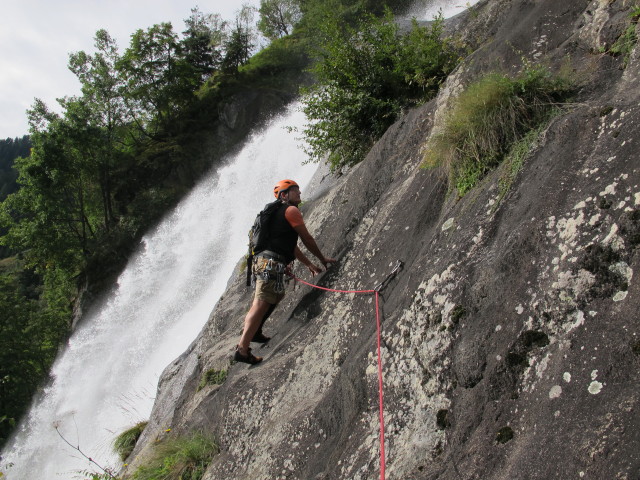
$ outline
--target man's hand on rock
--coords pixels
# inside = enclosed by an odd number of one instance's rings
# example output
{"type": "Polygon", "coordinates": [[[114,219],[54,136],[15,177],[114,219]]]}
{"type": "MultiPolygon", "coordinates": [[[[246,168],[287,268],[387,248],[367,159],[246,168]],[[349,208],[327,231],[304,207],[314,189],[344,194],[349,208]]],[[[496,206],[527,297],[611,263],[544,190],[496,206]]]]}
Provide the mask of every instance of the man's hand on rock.
{"type": "Polygon", "coordinates": [[[322,273],[322,269],[314,264],[312,263],[306,266],[314,277],[318,274],[322,273]]]}
{"type": "Polygon", "coordinates": [[[328,269],[329,264],[338,262],[337,261],[337,260],[332,258],[324,257],[322,261],[323,266],[324,264],[325,270],[328,269]]]}

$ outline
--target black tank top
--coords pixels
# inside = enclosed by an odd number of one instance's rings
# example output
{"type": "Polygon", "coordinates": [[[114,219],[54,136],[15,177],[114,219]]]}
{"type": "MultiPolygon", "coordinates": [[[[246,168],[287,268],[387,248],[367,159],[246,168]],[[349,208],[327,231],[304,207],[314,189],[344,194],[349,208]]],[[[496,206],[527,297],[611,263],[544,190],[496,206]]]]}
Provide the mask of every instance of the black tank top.
{"type": "Polygon", "coordinates": [[[269,227],[269,240],[266,249],[274,252],[287,258],[287,262],[292,262],[295,258],[295,249],[298,239],[298,234],[289,223],[285,217],[286,209],[291,205],[284,204],[271,216],[269,227]]]}

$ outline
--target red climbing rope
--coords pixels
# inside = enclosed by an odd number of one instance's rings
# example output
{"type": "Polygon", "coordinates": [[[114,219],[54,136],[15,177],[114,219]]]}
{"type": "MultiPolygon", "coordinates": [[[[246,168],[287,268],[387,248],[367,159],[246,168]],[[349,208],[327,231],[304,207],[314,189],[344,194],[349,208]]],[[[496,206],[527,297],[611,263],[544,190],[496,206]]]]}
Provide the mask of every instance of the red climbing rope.
{"type": "Polygon", "coordinates": [[[385,287],[387,283],[402,267],[402,262],[399,261],[392,272],[387,278],[374,289],[370,290],[342,290],[323,287],[309,283],[291,274],[291,277],[298,282],[317,289],[337,293],[370,294],[375,294],[376,325],[377,329],[377,349],[378,371],[379,395],[379,412],[380,434],[380,479],[384,480],[386,463],[385,458],[385,443],[384,420],[383,386],[381,348],[381,328],[379,302],[380,291],[385,287]]]}

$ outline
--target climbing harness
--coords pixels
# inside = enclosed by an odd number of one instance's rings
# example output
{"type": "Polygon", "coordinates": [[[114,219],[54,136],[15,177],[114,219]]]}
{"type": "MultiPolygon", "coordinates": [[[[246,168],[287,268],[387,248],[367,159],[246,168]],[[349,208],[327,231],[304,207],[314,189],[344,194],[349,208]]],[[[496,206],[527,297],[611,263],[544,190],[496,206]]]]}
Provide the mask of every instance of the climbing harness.
{"type": "Polygon", "coordinates": [[[385,474],[386,465],[385,454],[385,448],[384,417],[382,365],[381,352],[381,331],[380,314],[379,299],[381,292],[402,269],[404,265],[402,261],[398,260],[393,269],[384,280],[371,290],[344,290],[328,288],[309,283],[301,279],[290,273],[289,275],[298,282],[314,288],[330,292],[350,294],[373,294],[375,298],[376,324],[377,330],[377,352],[378,372],[379,394],[379,413],[380,435],[380,479],[385,480],[385,474]]]}
{"type": "Polygon", "coordinates": [[[286,263],[277,260],[267,255],[258,254],[258,259],[261,260],[260,265],[256,265],[254,277],[260,277],[264,282],[275,281],[274,288],[273,287],[274,293],[279,294],[284,293],[286,288],[285,281],[286,280],[285,275],[287,267],[286,263]]]}

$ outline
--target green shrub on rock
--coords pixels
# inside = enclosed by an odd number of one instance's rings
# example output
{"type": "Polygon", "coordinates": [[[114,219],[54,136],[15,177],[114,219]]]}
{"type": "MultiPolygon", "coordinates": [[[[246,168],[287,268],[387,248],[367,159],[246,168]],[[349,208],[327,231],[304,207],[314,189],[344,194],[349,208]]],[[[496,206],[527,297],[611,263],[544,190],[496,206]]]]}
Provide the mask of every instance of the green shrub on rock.
{"type": "Polygon", "coordinates": [[[198,391],[208,385],[218,385],[222,384],[226,380],[228,371],[224,369],[220,370],[210,369],[203,373],[201,380],[198,387],[198,391]]]}
{"type": "Polygon", "coordinates": [[[434,96],[440,85],[459,60],[451,41],[442,38],[444,20],[440,16],[428,27],[420,27],[415,21],[410,32],[402,34],[389,11],[383,17],[367,16],[356,29],[329,17],[322,24],[324,39],[317,55],[319,59],[312,69],[317,82],[303,91],[304,111],[309,121],[303,133],[308,145],[307,151],[312,161],[324,160],[328,154],[328,162],[334,171],[360,162],[374,143],[398,117],[404,108],[420,103],[434,96]]]}
{"type": "Polygon", "coordinates": [[[471,85],[455,100],[452,108],[448,114],[442,131],[431,138],[425,148],[425,167],[444,166],[449,176],[450,185],[461,197],[474,186],[492,169],[505,159],[513,147],[529,133],[548,121],[573,91],[571,84],[567,79],[553,75],[545,68],[528,66],[521,74],[514,78],[495,73],[487,75],[471,85]]]}
{"type": "Polygon", "coordinates": [[[147,464],[138,468],[132,476],[132,480],[200,480],[214,456],[219,452],[219,448],[212,439],[200,433],[196,433],[187,437],[167,439],[156,445],[155,454],[147,464]]]}
{"type": "Polygon", "coordinates": [[[146,420],[145,422],[141,422],[121,433],[116,439],[114,443],[114,449],[121,459],[123,461],[131,454],[139,438],[147,424],[146,420]]]}

